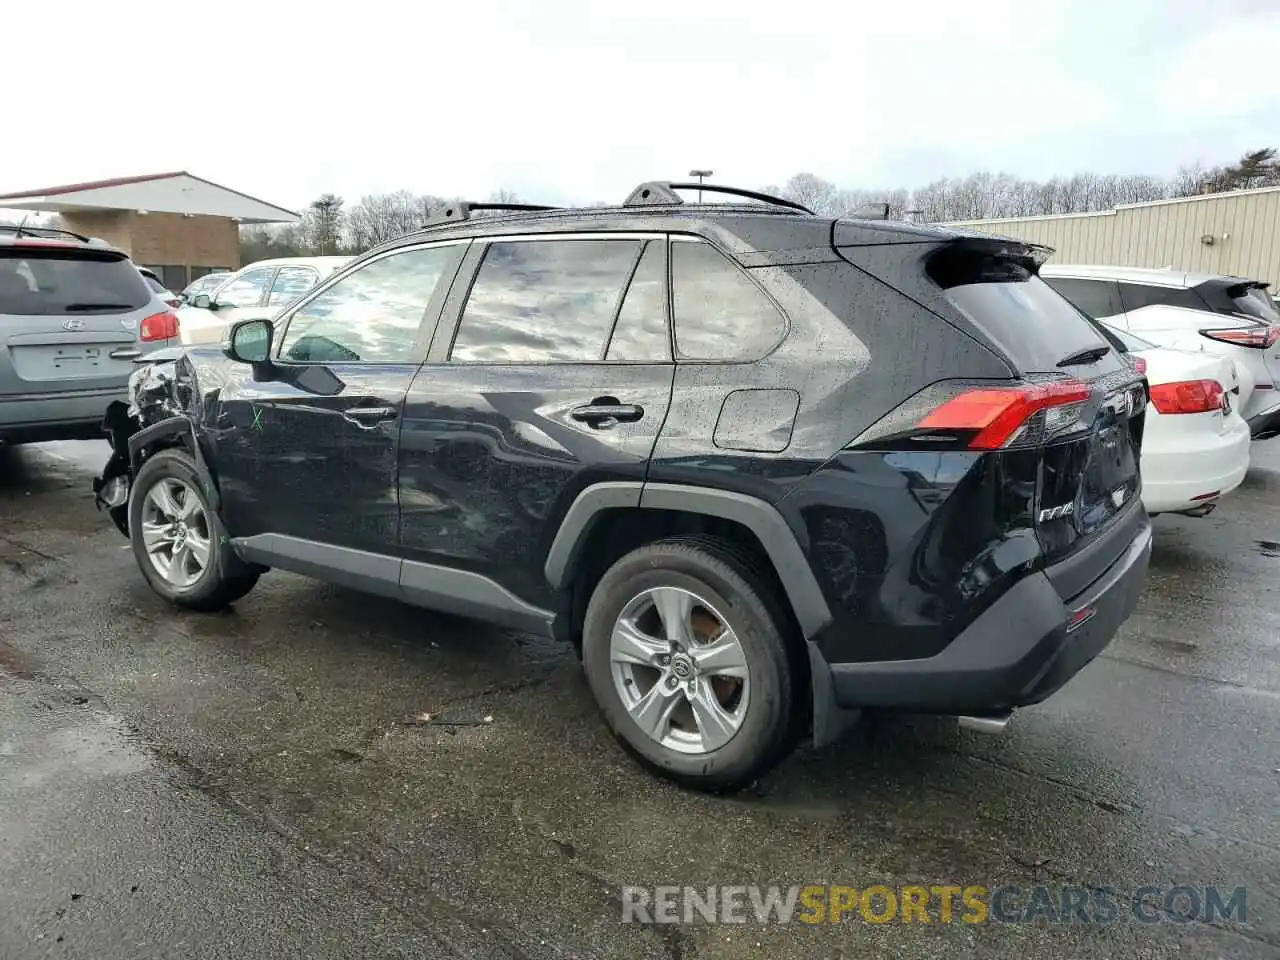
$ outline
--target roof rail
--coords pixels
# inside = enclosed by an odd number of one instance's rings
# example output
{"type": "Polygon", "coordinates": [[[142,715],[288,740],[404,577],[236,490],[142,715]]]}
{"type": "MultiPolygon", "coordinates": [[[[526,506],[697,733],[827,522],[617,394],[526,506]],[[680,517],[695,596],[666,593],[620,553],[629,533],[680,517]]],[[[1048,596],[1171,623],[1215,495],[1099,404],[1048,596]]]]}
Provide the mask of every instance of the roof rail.
{"type": "Polygon", "coordinates": [[[57,228],[34,226],[27,226],[23,224],[0,224],[0,232],[12,233],[16,239],[23,236],[40,237],[55,239],[59,236],[71,238],[84,243],[91,243],[90,238],[74,232],[57,228]]]}
{"type": "Polygon", "coordinates": [[[423,224],[423,228],[445,222],[469,220],[473,212],[493,210],[501,211],[533,212],[554,210],[559,208],[548,205],[494,201],[476,202],[461,201],[446,205],[442,210],[423,224]]]}
{"type": "Polygon", "coordinates": [[[677,194],[676,190],[696,190],[700,192],[714,193],[741,197],[791,209],[811,215],[815,215],[813,211],[798,202],[765,193],[728,186],[703,183],[681,182],[645,182],[634,189],[624,202],[623,206],[663,205],[682,204],[686,202],[677,194]]]}

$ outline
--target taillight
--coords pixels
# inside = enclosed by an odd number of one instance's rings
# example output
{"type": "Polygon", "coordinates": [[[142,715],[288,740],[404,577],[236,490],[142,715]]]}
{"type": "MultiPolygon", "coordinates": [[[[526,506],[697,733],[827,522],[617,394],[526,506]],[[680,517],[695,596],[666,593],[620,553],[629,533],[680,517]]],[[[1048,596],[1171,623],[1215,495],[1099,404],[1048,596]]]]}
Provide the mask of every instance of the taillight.
{"type": "Polygon", "coordinates": [[[1224,391],[1222,385],[1214,380],[1193,380],[1153,385],[1150,386],[1150,400],[1160,414],[1188,414],[1221,411],[1224,391]]]}
{"type": "Polygon", "coordinates": [[[1201,335],[1213,340],[1230,344],[1260,349],[1270,348],[1280,341],[1280,327],[1270,325],[1263,327],[1236,328],[1218,329],[1205,329],[1200,331],[1201,335]]]}
{"type": "Polygon", "coordinates": [[[169,339],[178,336],[179,322],[177,315],[169,311],[149,315],[141,321],[139,332],[139,339],[144,342],[150,342],[169,339]]]}
{"type": "Polygon", "coordinates": [[[988,386],[974,383],[958,384],[950,381],[932,385],[864,432],[851,446],[865,448],[895,446],[905,443],[937,449],[993,450],[1016,445],[1038,444],[1055,435],[1081,426],[1079,417],[1083,403],[1092,395],[1090,387],[1074,378],[1049,382],[988,386]]]}

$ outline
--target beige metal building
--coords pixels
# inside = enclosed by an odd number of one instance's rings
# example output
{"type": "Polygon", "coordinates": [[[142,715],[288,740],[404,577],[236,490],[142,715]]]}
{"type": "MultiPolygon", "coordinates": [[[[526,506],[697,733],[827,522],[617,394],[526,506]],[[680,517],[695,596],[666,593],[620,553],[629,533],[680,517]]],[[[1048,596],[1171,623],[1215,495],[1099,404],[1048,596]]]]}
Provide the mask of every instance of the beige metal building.
{"type": "Polygon", "coordinates": [[[1274,290],[1280,288],[1280,186],[1126,205],[1102,212],[959,222],[952,224],[1054,247],[1053,263],[1098,264],[1180,269],[1245,277],[1269,282],[1274,290]]]}
{"type": "Polygon", "coordinates": [[[177,292],[197,277],[216,270],[233,270],[239,267],[239,226],[245,224],[297,221],[298,214],[182,171],[64,185],[0,194],[0,208],[58,213],[63,228],[102,239],[128,252],[137,264],[152,268],[168,288],[177,292]]]}

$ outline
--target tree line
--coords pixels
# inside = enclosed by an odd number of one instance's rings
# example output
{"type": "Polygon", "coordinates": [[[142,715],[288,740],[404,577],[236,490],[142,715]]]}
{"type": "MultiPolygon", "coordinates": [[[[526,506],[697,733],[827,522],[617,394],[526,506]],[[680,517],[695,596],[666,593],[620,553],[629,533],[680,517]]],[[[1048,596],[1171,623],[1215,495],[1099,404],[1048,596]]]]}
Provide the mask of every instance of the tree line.
{"type": "MultiPolygon", "coordinates": [[[[1039,181],[1003,173],[979,172],[956,178],[942,178],[916,188],[843,188],[812,173],[797,173],[781,186],[764,187],[764,191],[790,198],[825,216],[848,216],[866,212],[871,206],[887,204],[890,218],[937,222],[1088,212],[1110,209],[1118,205],[1260,187],[1280,185],[1280,160],[1274,147],[1248,152],[1237,161],[1209,168],[1198,164],[1183,166],[1171,177],[1082,173],[1039,181]]],[[[454,199],[402,191],[364,196],[350,207],[337,195],[326,193],[312,202],[298,224],[249,227],[241,229],[241,253],[244,264],[271,257],[359,253],[423,226],[454,199]]],[[[490,202],[519,202],[515,194],[505,190],[489,195],[490,202]]]]}

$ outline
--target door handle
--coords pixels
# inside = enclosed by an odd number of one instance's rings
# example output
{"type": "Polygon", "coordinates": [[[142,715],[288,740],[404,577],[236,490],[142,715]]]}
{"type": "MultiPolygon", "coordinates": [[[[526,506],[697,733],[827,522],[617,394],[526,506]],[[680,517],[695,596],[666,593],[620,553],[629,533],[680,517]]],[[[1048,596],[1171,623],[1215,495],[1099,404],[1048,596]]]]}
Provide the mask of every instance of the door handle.
{"type": "Polygon", "coordinates": [[[109,358],[124,359],[130,359],[139,357],[143,354],[140,349],[121,348],[113,351],[109,354],[109,358]]]}
{"type": "Polygon", "coordinates": [[[584,422],[601,429],[610,427],[620,422],[636,422],[644,416],[644,409],[640,405],[619,403],[611,398],[599,398],[590,404],[574,408],[570,414],[573,419],[584,422]]]}
{"type": "Polygon", "coordinates": [[[380,423],[396,419],[397,413],[394,407],[355,407],[347,409],[343,413],[344,418],[354,423],[363,429],[370,429],[380,423]]]}

